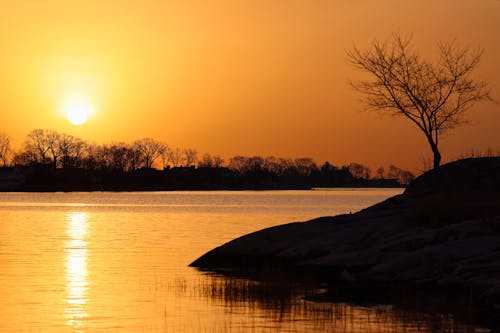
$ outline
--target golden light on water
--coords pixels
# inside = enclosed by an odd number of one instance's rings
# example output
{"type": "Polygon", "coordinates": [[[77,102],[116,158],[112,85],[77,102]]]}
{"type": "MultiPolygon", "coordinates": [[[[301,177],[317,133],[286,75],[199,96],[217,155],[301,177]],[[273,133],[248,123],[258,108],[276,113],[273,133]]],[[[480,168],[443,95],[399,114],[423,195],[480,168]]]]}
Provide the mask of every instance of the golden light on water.
{"type": "Polygon", "coordinates": [[[187,267],[189,261],[222,242],[257,229],[272,227],[287,221],[307,218],[306,214],[323,215],[333,210],[362,209],[370,200],[379,201],[387,196],[399,194],[401,189],[377,192],[357,191],[359,195],[338,191],[239,193],[109,193],[103,192],[81,193],[19,193],[19,202],[8,203],[12,193],[6,193],[0,208],[0,293],[2,300],[0,315],[0,332],[52,332],[56,333],[131,332],[231,332],[266,331],[309,332],[332,331],[345,333],[362,332],[393,332],[408,331],[424,333],[439,331],[470,332],[474,328],[466,328],[451,317],[437,313],[432,315],[383,307],[359,307],[346,304],[335,305],[306,301],[301,297],[312,292],[285,280],[283,285],[273,280],[270,284],[209,274],[187,267]],[[54,203],[71,202],[62,210],[53,208],[54,203]],[[246,201],[249,208],[242,213],[241,208],[246,201]],[[144,207],[146,198],[153,206],[144,207]],[[268,214],[269,207],[273,208],[273,214],[268,214]],[[82,207],[82,201],[89,207],[82,207]]]}
{"type": "Polygon", "coordinates": [[[87,315],[85,307],[87,300],[88,276],[87,263],[88,252],[86,239],[88,232],[88,214],[81,212],[70,212],[67,217],[67,227],[66,234],[68,239],[65,245],[67,254],[66,259],[66,308],[65,310],[67,319],[66,324],[74,329],[75,332],[81,332],[87,315]]]}

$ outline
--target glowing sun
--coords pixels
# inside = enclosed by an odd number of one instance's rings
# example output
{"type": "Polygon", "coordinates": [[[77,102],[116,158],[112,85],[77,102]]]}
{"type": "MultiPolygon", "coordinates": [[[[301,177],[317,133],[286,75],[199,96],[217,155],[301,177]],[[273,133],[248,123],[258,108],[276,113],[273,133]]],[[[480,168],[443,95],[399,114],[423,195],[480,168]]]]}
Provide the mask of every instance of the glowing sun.
{"type": "Polygon", "coordinates": [[[90,103],[86,99],[82,98],[75,98],[75,97],[68,100],[64,106],[64,110],[66,114],[68,121],[74,125],[81,125],[85,123],[88,119],[89,115],[92,111],[92,107],[90,103]]]}

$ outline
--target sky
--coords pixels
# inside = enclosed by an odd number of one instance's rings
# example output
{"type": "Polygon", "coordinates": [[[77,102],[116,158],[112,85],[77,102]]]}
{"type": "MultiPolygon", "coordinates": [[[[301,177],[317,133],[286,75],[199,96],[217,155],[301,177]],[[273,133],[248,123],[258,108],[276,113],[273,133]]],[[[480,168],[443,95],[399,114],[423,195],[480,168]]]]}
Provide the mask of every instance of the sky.
{"type": "MultiPolygon", "coordinates": [[[[178,147],[187,147],[228,157],[236,155],[271,155],[291,158],[309,156],[321,163],[327,160],[337,165],[358,162],[374,167],[394,164],[414,170],[421,168],[431,154],[424,137],[414,125],[402,118],[384,116],[366,109],[348,82],[364,77],[347,62],[346,51],[355,45],[361,48],[368,47],[373,39],[387,40],[394,32],[413,35],[413,45],[426,55],[436,55],[436,42],[455,40],[460,44],[484,48],[484,54],[476,76],[489,82],[494,97],[500,101],[500,0],[286,0],[263,1],[215,0],[211,1],[119,0],[22,0],[1,2],[0,14],[0,130],[13,137],[15,145],[20,146],[29,131],[36,128],[50,129],[74,135],[94,143],[106,143],[152,137],[178,147]],[[89,120],[78,127],[67,120],[65,105],[74,98],[86,101],[90,110],[89,120]]],[[[469,112],[469,124],[447,133],[441,142],[444,162],[474,151],[500,151],[500,103],[479,104],[469,112]]]]}

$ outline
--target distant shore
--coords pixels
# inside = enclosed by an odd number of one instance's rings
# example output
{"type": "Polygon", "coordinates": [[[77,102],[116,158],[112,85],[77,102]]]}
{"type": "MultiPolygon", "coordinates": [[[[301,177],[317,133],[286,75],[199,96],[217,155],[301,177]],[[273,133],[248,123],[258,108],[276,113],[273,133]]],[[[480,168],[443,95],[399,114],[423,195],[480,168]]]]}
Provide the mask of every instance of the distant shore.
{"type": "Polygon", "coordinates": [[[263,171],[242,173],[223,167],[177,167],[160,170],[149,168],[142,168],[134,171],[98,170],[90,170],[82,168],[55,168],[50,165],[37,165],[33,166],[17,166],[0,168],[0,192],[53,192],[60,191],[64,192],[83,191],[167,191],[186,190],[190,191],[231,190],[306,190],[319,187],[353,187],[396,188],[405,186],[394,179],[372,179],[356,178],[346,169],[319,170],[313,173],[304,174],[294,173],[283,175],[273,175],[263,171]]]}
{"type": "Polygon", "coordinates": [[[408,295],[417,294],[424,298],[444,297],[444,311],[453,311],[453,306],[472,309],[470,317],[461,319],[476,321],[496,331],[500,330],[500,187],[500,157],[459,160],[443,166],[439,172],[433,171],[420,176],[407,187],[404,193],[354,214],[320,218],[302,223],[292,223],[263,230],[238,238],[212,250],[196,260],[190,265],[201,269],[264,278],[268,276],[300,276],[314,279],[329,286],[329,292],[313,298],[321,301],[350,302],[365,301],[372,304],[397,303],[397,299],[411,301],[408,295]]]}

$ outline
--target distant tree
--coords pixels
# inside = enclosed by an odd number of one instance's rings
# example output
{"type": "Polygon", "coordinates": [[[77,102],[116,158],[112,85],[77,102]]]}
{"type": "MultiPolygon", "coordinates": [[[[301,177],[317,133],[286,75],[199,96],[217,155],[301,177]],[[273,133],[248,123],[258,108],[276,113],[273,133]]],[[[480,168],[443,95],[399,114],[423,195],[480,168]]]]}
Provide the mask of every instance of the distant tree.
{"type": "Polygon", "coordinates": [[[127,147],[126,145],[126,154],[128,165],[128,171],[133,171],[138,169],[141,167],[141,163],[143,163],[143,158],[142,153],[136,146],[132,145],[128,145],[127,147]]]}
{"type": "Polygon", "coordinates": [[[404,116],[417,126],[424,134],[429,144],[433,154],[433,163],[434,169],[438,169],[441,161],[441,154],[439,148],[439,141],[443,132],[454,128],[464,122],[464,114],[474,105],[478,102],[492,99],[485,82],[473,80],[472,75],[480,62],[482,51],[459,47],[454,43],[442,43],[438,44],[440,59],[434,63],[425,59],[411,48],[411,38],[404,38],[396,33],[391,40],[387,42],[374,41],[370,49],[362,50],[355,47],[347,52],[350,63],[371,75],[372,80],[353,83],[353,87],[365,97],[364,101],[367,106],[376,110],[385,111],[391,114],[404,116]]]}
{"type": "Polygon", "coordinates": [[[208,153],[204,153],[202,157],[198,163],[198,166],[201,167],[213,167],[213,160],[212,156],[208,153]]]}
{"type": "Polygon", "coordinates": [[[141,155],[142,160],[144,167],[148,168],[152,168],[155,161],[162,155],[166,148],[165,144],[157,140],[150,138],[145,138],[134,141],[133,145],[133,149],[136,149],[141,155]]]}
{"type": "Polygon", "coordinates": [[[269,156],[264,159],[263,163],[263,167],[270,175],[275,176],[279,176],[283,174],[283,169],[281,164],[280,163],[279,159],[273,156],[269,156]]]}
{"type": "Polygon", "coordinates": [[[294,161],[290,160],[292,159],[284,158],[279,158],[279,164],[282,171],[282,175],[296,175],[297,172],[294,161]]]}
{"type": "Polygon", "coordinates": [[[219,155],[215,155],[214,157],[213,155],[213,166],[217,168],[218,168],[222,167],[224,163],[224,159],[220,156],[219,155]]]}
{"type": "Polygon", "coordinates": [[[57,146],[57,150],[59,155],[59,160],[60,164],[63,168],[80,167],[82,163],[82,156],[85,150],[86,145],[84,141],[79,138],[66,134],[62,134],[58,136],[57,146]]]}
{"type": "Polygon", "coordinates": [[[370,168],[358,163],[350,163],[348,167],[349,172],[351,173],[353,177],[357,178],[368,179],[370,178],[371,172],[370,168]]]}
{"type": "Polygon", "coordinates": [[[115,143],[109,146],[106,150],[109,155],[109,165],[112,169],[116,171],[123,172],[131,170],[136,168],[137,163],[134,163],[134,161],[138,161],[141,158],[134,158],[135,153],[130,152],[133,148],[128,145],[124,143],[120,142],[121,143],[115,143]],[[131,165],[135,165],[133,169],[131,165]]]}
{"type": "Polygon", "coordinates": [[[58,160],[60,156],[59,143],[61,136],[58,132],[51,130],[45,130],[45,139],[48,146],[48,151],[54,167],[57,167],[58,163],[58,160]]]}
{"type": "Polygon", "coordinates": [[[414,174],[409,171],[405,170],[402,170],[398,179],[401,184],[408,184],[414,180],[415,178],[414,174]]]}
{"type": "Polygon", "coordinates": [[[169,167],[169,161],[170,161],[169,157],[170,147],[166,144],[164,144],[164,149],[163,149],[160,157],[162,162],[162,168],[164,169],[168,167],[169,167]]]}
{"type": "Polygon", "coordinates": [[[168,155],[168,159],[172,164],[174,167],[178,167],[182,165],[183,164],[183,160],[184,158],[182,149],[181,149],[177,147],[175,148],[169,149],[167,153],[168,155]]]}
{"type": "Polygon", "coordinates": [[[33,156],[32,152],[25,151],[22,151],[15,153],[12,159],[12,163],[16,165],[31,165],[35,163],[36,163],[37,157],[33,156]]]}
{"type": "Polygon", "coordinates": [[[49,131],[41,129],[35,129],[28,134],[24,143],[24,152],[19,155],[17,159],[23,160],[27,164],[47,164],[52,159],[49,157],[50,153],[51,147],[53,143],[49,137],[49,131]]]}
{"type": "Polygon", "coordinates": [[[82,167],[87,169],[90,170],[96,170],[99,168],[99,164],[96,157],[98,148],[98,146],[94,144],[88,144],[88,142],[85,146],[85,151],[82,157],[82,162],[81,160],[82,167]]]}
{"type": "Polygon", "coordinates": [[[338,169],[337,167],[333,166],[327,161],[321,166],[320,170],[325,173],[328,173],[337,171],[338,169]]]}
{"type": "Polygon", "coordinates": [[[197,154],[196,150],[195,150],[188,148],[187,149],[183,149],[184,158],[185,164],[185,166],[192,167],[190,166],[195,166],[197,162],[197,154]]]}
{"type": "Polygon", "coordinates": [[[247,172],[257,172],[263,170],[264,160],[264,158],[260,156],[251,156],[253,157],[246,158],[246,164],[245,168],[247,172]]]}
{"type": "Polygon", "coordinates": [[[232,170],[237,171],[235,172],[241,173],[245,172],[245,167],[246,169],[247,161],[246,163],[247,158],[243,156],[238,156],[231,157],[229,161],[228,167],[232,170]]]}
{"type": "Polygon", "coordinates": [[[111,164],[109,158],[110,154],[109,153],[109,147],[105,145],[98,145],[93,147],[92,154],[92,160],[94,161],[95,165],[94,167],[102,171],[111,169],[111,164]]]}
{"type": "Polygon", "coordinates": [[[383,167],[379,167],[377,170],[377,176],[379,179],[383,179],[385,174],[385,171],[383,167]]]}
{"type": "Polygon", "coordinates": [[[408,184],[416,177],[410,171],[404,170],[397,167],[393,165],[389,165],[387,176],[392,179],[396,179],[399,183],[404,184],[408,184]]]}
{"type": "Polygon", "coordinates": [[[257,172],[264,170],[265,160],[263,157],[259,156],[245,157],[247,156],[239,156],[239,155],[231,158],[229,161],[228,167],[236,172],[244,174],[244,173],[257,172]]]}
{"type": "Polygon", "coordinates": [[[299,158],[295,159],[294,163],[298,174],[302,176],[308,176],[313,172],[318,170],[318,168],[316,164],[312,158],[304,157],[306,158],[299,158]]]}
{"type": "Polygon", "coordinates": [[[388,173],[387,174],[388,178],[394,179],[398,179],[401,171],[401,169],[393,165],[390,165],[388,169],[388,173]]]}
{"type": "Polygon", "coordinates": [[[0,160],[1,160],[4,167],[7,166],[9,158],[10,158],[11,150],[11,137],[6,134],[7,133],[0,132],[0,160]]]}

